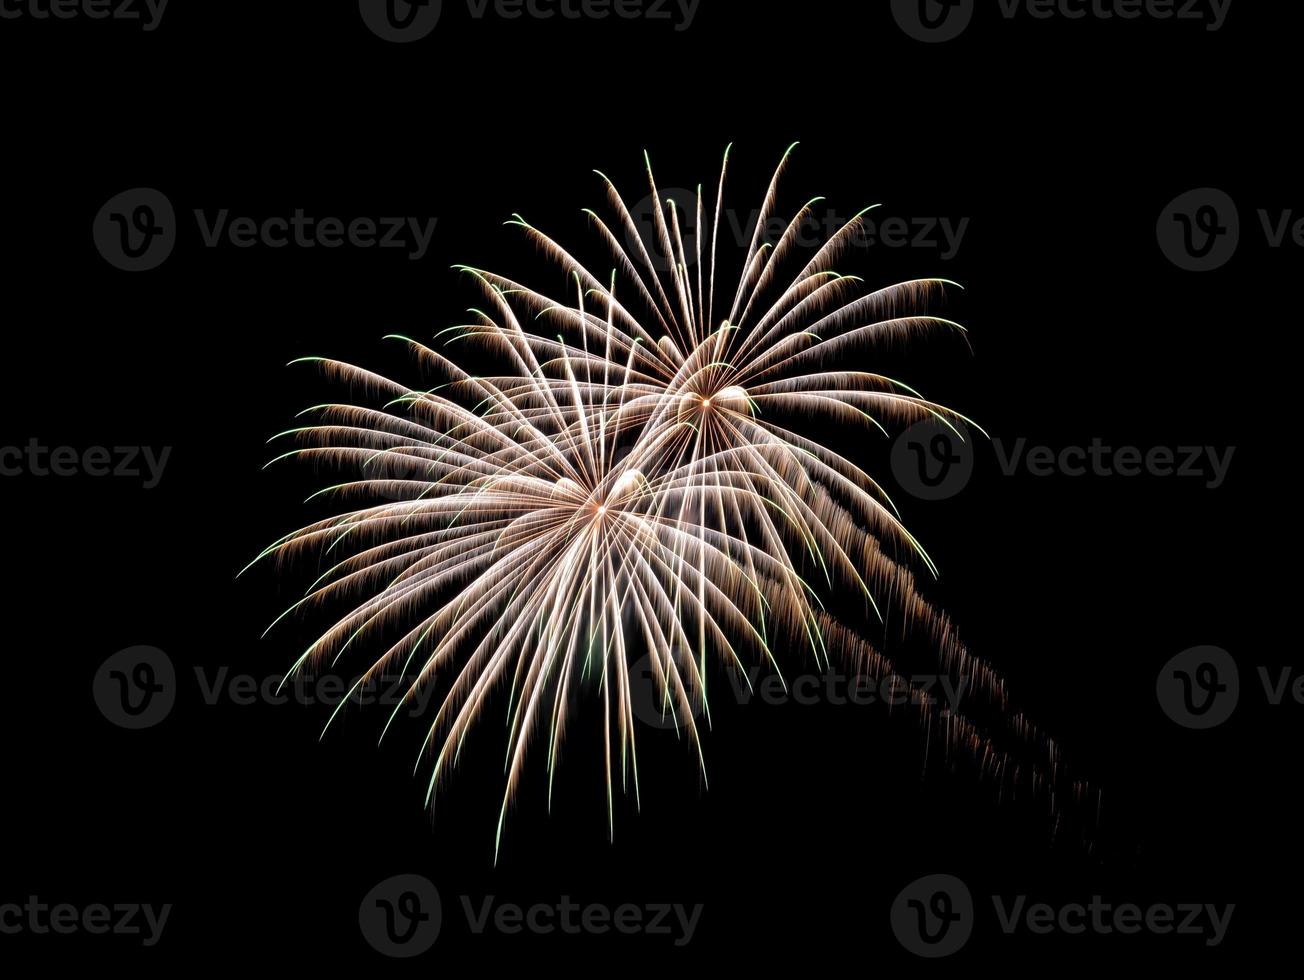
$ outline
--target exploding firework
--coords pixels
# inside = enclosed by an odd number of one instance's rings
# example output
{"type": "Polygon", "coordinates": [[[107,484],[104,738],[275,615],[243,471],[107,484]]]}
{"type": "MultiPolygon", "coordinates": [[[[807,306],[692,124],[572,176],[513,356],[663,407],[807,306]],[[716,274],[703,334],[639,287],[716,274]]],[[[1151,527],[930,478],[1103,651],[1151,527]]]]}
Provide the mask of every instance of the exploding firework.
{"type": "Polygon", "coordinates": [[[863,212],[809,254],[799,235],[817,202],[803,206],[773,241],[766,240],[787,155],[774,175],[736,278],[727,290],[719,256],[727,154],[713,205],[699,191],[691,211],[662,200],[648,167],[650,223],[641,225],[606,177],[610,219],[586,212],[615,269],[600,279],[550,237],[516,217],[513,221],[567,276],[570,287],[560,299],[486,270],[462,267],[486,297],[473,319],[436,339],[498,367],[475,375],[434,347],[401,337],[433,385],[415,389],[340,361],[309,359],[353,392],[352,401],[311,408],[309,423],[281,435],[300,444],[278,459],[308,459],[349,472],[353,478],[322,493],[366,502],[280,539],[260,557],[330,556],[327,570],[288,613],[343,602],[352,607],[303,654],[294,669],[363,650],[371,665],[358,686],[398,668],[411,696],[429,684],[447,687],[422,749],[432,757],[427,802],[455,764],[470,730],[496,695],[508,701],[507,774],[497,836],[533,742],[546,752],[550,789],[575,690],[595,690],[603,712],[609,822],[616,786],[639,792],[631,664],[647,658],[662,710],[694,744],[705,775],[698,719],[709,720],[707,688],[711,670],[763,664],[777,671],[794,652],[910,684],[856,625],[826,608],[826,599],[856,597],[867,624],[894,615],[925,639],[947,671],[963,679],[1008,739],[1041,757],[1023,765],[984,728],[916,691],[921,720],[948,752],[962,748],[1003,790],[1024,787],[1053,799],[1059,774],[1053,746],[1007,706],[1004,686],[988,665],[967,653],[947,618],[922,597],[911,566],[935,575],[933,564],[875,479],[816,435],[859,427],[878,434],[927,418],[965,437],[974,424],[890,377],[862,370],[877,354],[933,333],[964,337],[962,326],[929,311],[955,283],[929,278],[871,290],[832,266],[855,239],[863,212]]]}

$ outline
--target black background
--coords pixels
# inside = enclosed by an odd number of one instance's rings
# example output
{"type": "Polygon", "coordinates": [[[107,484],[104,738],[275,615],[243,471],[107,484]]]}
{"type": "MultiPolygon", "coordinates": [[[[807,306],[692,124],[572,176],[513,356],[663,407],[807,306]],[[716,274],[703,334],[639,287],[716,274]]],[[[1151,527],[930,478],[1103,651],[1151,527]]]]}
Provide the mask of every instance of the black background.
{"type": "Polygon", "coordinates": [[[410,46],[382,43],[361,24],[355,4],[174,4],[154,33],[116,22],[0,21],[5,104],[3,444],[174,446],[158,488],[113,479],[5,477],[5,847],[0,901],[174,903],[162,944],[143,951],[133,937],[0,936],[0,958],[87,956],[157,970],[184,962],[329,966],[379,961],[357,931],[358,902],[383,877],[410,872],[429,876],[444,895],[444,933],[419,967],[593,964],[623,970],[673,962],[824,969],[919,965],[894,940],[886,912],[903,885],[926,873],[959,874],[979,900],[974,941],[951,962],[1251,958],[1295,942],[1298,843],[1293,791],[1299,707],[1267,708],[1253,671],[1295,658],[1283,583],[1292,549],[1275,506],[1290,475],[1264,458],[1292,414],[1287,378],[1299,249],[1268,249],[1254,212],[1302,206],[1293,136],[1297,12],[1240,0],[1220,33],[1186,23],[1004,20],[985,2],[962,39],[928,46],[905,37],[883,4],[705,2],[690,30],[648,22],[476,21],[451,2],[433,35],[410,46]],[[645,148],[663,186],[713,184],[725,143],[734,143],[731,203],[753,208],[786,145],[800,139],[783,187],[790,208],[820,193],[843,215],[880,200],[887,215],[970,217],[961,253],[873,247],[854,259],[871,286],[936,274],[965,284],[952,308],[974,345],[923,344],[904,379],[1002,437],[1047,445],[1237,446],[1227,484],[1212,492],[1199,480],[1003,476],[988,444],[967,491],[941,504],[902,499],[905,518],[943,570],[930,592],[1104,799],[1097,846],[1067,844],[963,778],[920,778],[919,745],[873,707],[715,705],[704,791],[687,746],[653,734],[641,748],[642,812],[618,799],[614,843],[608,843],[598,754],[571,749],[551,816],[533,782],[509,819],[502,858],[492,866],[500,783],[492,745],[461,771],[431,824],[411,734],[375,748],[384,710],[348,711],[322,742],[322,706],[204,704],[192,669],[267,677],[284,671],[312,637],[294,622],[261,641],[258,634],[308,582],[239,570],[270,541],[310,519],[311,473],[264,471],[269,439],[329,388],[290,359],[316,353],[401,372],[388,332],[425,337],[458,320],[479,295],[449,267],[458,261],[550,282],[507,219],[515,211],[565,242],[588,240],[581,208],[602,202],[597,167],[638,200],[645,148]],[[1003,936],[992,913],[991,894],[1039,899],[1236,903],[1227,942],[1209,951],[1194,937],[1003,936]],[[433,246],[419,263],[389,251],[204,248],[190,212],[226,208],[237,214],[438,217],[433,246]],[[507,901],[703,902],[703,923],[686,949],[660,937],[471,935],[456,897],[507,901]],[[1155,674],[1173,654],[1206,643],[1231,651],[1248,690],[1230,723],[1203,734],[1174,726],[1155,702],[1155,674]],[[182,217],[177,250],[158,270],[128,275],[106,264],[91,241],[91,219],[114,193],[141,186],[163,190],[182,217]],[[182,678],[177,707],[161,726],[135,733],[108,724],[91,699],[91,679],[107,655],[138,643],[166,650],[182,678]],[[1205,185],[1225,189],[1241,206],[1242,246],[1228,267],[1202,275],[1177,270],[1156,246],[1155,220],[1175,195],[1205,185]]]}

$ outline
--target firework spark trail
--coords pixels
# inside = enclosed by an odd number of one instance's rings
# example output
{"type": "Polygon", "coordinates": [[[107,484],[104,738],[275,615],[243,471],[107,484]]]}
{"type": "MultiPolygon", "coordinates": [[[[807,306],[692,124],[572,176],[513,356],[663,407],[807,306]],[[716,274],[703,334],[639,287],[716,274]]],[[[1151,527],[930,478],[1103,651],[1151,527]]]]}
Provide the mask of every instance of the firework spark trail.
{"type": "Polygon", "coordinates": [[[333,403],[309,410],[315,422],[281,434],[302,444],[283,456],[329,464],[359,477],[322,493],[388,501],[319,521],[274,543],[259,558],[324,554],[335,562],[285,615],[340,601],[359,602],[294,664],[338,660],[355,645],[384,648],[357,688],[400,662],[411,699],[425,685],[450,682],[422,748],[435,756],[426,800],[456,763],[468,732],[501,687],[509,693],[506,781],[498,837],[533,735],[546,731],[550,801],[572,685],[595,681],[604,713],[609,827],[616,783],[639,794],[630,663],[646,650],[663,707],[694,744],[705,776],[696,709],[705,712],[710,653],[738,671],[759,660],[778,671],[773,649],[806,648],[823,668],[836,660],[910,684],[861,634],[824,608],[820,595],[862,595],[868,616],[882,620],[888,609],[929,642],[946,669],[979,694],[1001,737],[916,691],[921,717],[947,750],[965,749],[1005,792],[1026,788],[1054,802],[1061,775],[1054,744],[1008,705],[1004,684],[990,666],[969,654],[946,616],[922,598],[906,561],[937,571],[880,486],[856,464],[793,428],[814,421],[843,430],[855,424],[886,436],[891,427],[930,418],[962,434],[973,423],[894,379],[845,366],[933,332],[965,336],[960,324],[923,311],[951,282],[928,278],[870,291],[830,267],[852,242],[864,211],[800,264],[798,233],[815,200],[802,207],[774,243],[763,241],[788,153],[770,182],[726,317],[714,322],[726,156],[713,209],[699,191],[692,219],[662,201],[648,165],[653,217],[651,251],[614,184],[603,178],[625,245],[596,212],[586,212],[616,264],[606,284],[519,215],[511,221],[572,279],[574,298],[562,302],[486,270],[461,267],[482,289],[489,305],[443,339],[476,347],[507,368],[501,375],[471,376],[444,354],[404,337],[418,363],[442,382],[420,391],[338,361],[310,359],[336,379],[386,402],[380,408],[333,403]],[[1023,764],[1000,740],[1034,750],[1038,760],[1023,764]],[[684,226],[691,220],[696,276],[690,273],[684,226]]]}

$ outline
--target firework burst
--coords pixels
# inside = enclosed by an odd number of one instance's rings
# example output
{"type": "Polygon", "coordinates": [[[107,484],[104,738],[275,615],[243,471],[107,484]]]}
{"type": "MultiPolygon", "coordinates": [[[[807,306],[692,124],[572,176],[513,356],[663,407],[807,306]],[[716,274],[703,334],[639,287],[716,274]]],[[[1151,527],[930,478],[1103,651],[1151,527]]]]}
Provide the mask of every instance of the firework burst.
{"type": "Polygon", "coordinates": [[[401,337],[436,385],[418,390],[339,361],[310,359],[353,392],[352,401],[311,408],[309,423],[281,435],[300,444],[281,458],[309,459],[349,472],[353,478],[322,493],[366,504],[312,524],[275,543],[259,557],[331,556],[328,569],[288,613],[345,602],[352,607],[301,656],[294,669],[363,650],[371,665],[358,686],[396,667],[410,680],[409,696],[428,685],[447,685],[422,751],[433,756],[427,801],[457,761],[466,736],[497,693],[509,703],[506,779],[498,836],[532,742],[546,749],[550,792],[573,689],[596,689],[603,711],[609,822],[616,786],[639,792],[630,664],[646,656],[663,710],[695,745],[705,775],[698,720],[707,719],[707,683],[715,660],[741,671],[758,661],[777,671],[791,651],[909,684],[863,633],[824,606],[828,597],[856,596],[869,623],[893,613],[928,642],[948,671],[964,680],[1008,737],[1041,757],[1022,765],[985,729],[918,692],[919,716],[949,752],[962,747],[999,786],[1053,795],[1058,776],[1053,744],[1007,707],[1004,685],[986,664],[968,654],[948,620],[919,594],[911,565],[935,575],[933,564],[870,474],[805,431],[862,428],[883,436],[907,423],[929,418],[963,436],[974,424],[892,378],[859,369],[884,350],[935,333],[964,337],[962,326],[929,311],[952,283],[929,278],[872,290],[832,266],[853,242],[864,211],[809,254],[799,235],[817,200],[802,207],[773,242],[761,235],[775,214],[783,156],[730,289],[718,262],[727,155],[713,204],[699,191],[691,214],[662,199],[648,167],[650,223],[644,229],[605,176],[610,218],[586,211],[614,270],[600,279],[551,238],[517,216],[513,221],[567,275],[570,288],[560,299],[485,270],[462,267],[486,297],[471,321],[436,338],[500,365],[497,373],[472,375],[435,348],[401,337]]]}

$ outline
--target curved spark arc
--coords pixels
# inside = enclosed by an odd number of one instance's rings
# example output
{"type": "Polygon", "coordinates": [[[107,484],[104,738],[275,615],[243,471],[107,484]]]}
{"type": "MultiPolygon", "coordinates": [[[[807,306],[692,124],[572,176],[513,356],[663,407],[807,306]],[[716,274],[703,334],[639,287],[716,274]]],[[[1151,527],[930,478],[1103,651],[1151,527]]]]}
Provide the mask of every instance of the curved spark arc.
{"type": "MultiPolygon", "coordinates": [[[[646,650],[661,705],[694,746],[706,778],[697,713],[709,723],[707,681],[711,651],[739,672],[756,660],[778,671],[774,648],[805,648],[823,669],[836,657],[882,676],[899,677],[890,661],[822,605],[822,594],[860,595],[873,618],[891,608],[928,638],[943,664],[995,707],[1021,742],[1044,750],[1053,776],[1056,751],[1022,715],[1008,713],[1004,683],[986,663],[968,654],[947,617],[921,597],[907,562],[937,570],[880,485],[855,463],[792,427],[794,421],[878,432],[927,418],[960,434],[975,424],[894,379],[843,363],[934,332],[966,337],[956,322],[920,310],[954,282],[925,278],[864,293],[861,279],[835,272],[866,211],[839,228],[785,283],[783,268],[800,254],[799,232],[819,197],[802,206],[774,242],[763,241],[791,146],[768,187],[726,316],[714,323],[727,150],[713,209],[699,189],[691,217],[661,197],[647,164],[653,227],[645,236],[612,182],[602,174],[615,224],[585,211],[615,264],[606,283],[519,214],[510,220],[570,277],[574,298],[563,302],[488,270],[459,266],[482,289],[488,306],[441,335],[445,344],[474,345],[508,368],[503,374],[473,376],[431,347],[403,337],[419,364],[443,378],[435,389],[415,390],[343,362],[310,358],[335,379],[388,399],[382,408],[330,403],[310,410],[317,422],[281,434],[307,444],[281,456],[329,463],[361,477],[322,493],[391,499],[318,522],[280,540],[259,556],[279,558],[351,547],[285,615],[361,596],[363,600],[316,641],[294,665],[337,659],[379,633],[386,648],[357,684],[377,679],[392,664],[418,665],[404,703],[444,677],[450,684],[421,749],[435,756],[426,802],[457,762],[468,733],[501,687],[508,693],[506,780],[494,852],[535,730],[546,736],[549,803],[573,686],[596,682],[604,717],[608,827],[614,833],[614,786],[639,792],[630,662],[646,650]]],[[[963,746],[1002,781],[1020,765],[967,718],[919,693],[920,713],[952,747],[963,746]]]]}

